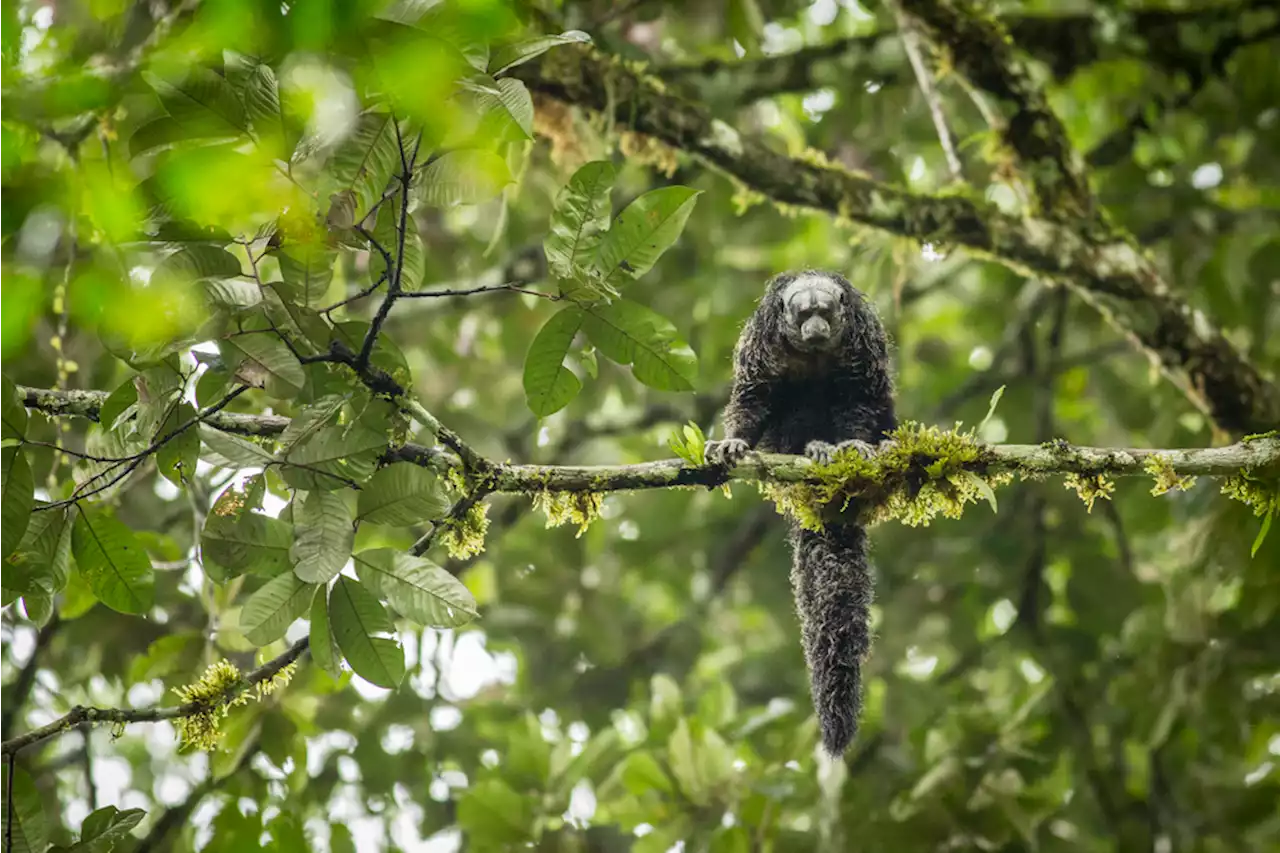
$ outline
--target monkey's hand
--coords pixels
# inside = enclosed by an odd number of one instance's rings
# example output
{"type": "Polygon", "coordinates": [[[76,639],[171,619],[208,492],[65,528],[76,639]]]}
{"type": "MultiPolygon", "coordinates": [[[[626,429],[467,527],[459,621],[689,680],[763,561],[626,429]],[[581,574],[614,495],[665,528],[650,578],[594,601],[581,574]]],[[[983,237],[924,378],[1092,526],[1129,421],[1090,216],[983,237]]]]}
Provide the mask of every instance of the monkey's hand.
{"type": "Polygon", "coordinates": [[[892,445],[892,440],[882,441],[879,445],[874,445],[859,439],[849,439],[834,445],[821,441],[812,441],[807,444],[805,450],[805,455],[812,460],[820,464],[829,464],[836,455],[851,450],[856,452],[866,460],[881,450],[886,449],[892,445]]]}
{"type": "Polygon", "coordinates": [[[749,445],[744,439],[730,438],[723,440],[706,442],[705,451],[705,457],[708,464],[721,465],[730,468],[735,467],[751,449],[749,445]]]}

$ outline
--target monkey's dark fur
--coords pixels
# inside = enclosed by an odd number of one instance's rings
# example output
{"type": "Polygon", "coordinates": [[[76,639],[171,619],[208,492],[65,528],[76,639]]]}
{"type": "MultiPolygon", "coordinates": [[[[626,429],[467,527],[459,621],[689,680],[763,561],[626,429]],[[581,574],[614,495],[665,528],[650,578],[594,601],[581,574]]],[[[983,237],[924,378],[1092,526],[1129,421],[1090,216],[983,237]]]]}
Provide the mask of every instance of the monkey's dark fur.
{"type": "MultiPolygon", "coordinates": [[[[801,454],[826,462],[836,448],[851,447],[868,454],[896,425],[886,334],[873,306],[845,278],[829,272],[804,271],[780,274],[768,283],[764,296],[741,333],[735,353],[735,379],[724,417],[726,439],[708,444],[708,460],[720,464],[735,465],[748,450],[801,454]]],[[[833,756],[841,755],[855,736],[861,707],[861,666],[870,648],[869,609],[873,594],[865,529],[850,521],[857,509],[853,506],[843,519],[827,523],[822,534],[803,529],[793,519],[790,538],[793,551],[792,585],[815,706],[825,749],[833,756]]]]}

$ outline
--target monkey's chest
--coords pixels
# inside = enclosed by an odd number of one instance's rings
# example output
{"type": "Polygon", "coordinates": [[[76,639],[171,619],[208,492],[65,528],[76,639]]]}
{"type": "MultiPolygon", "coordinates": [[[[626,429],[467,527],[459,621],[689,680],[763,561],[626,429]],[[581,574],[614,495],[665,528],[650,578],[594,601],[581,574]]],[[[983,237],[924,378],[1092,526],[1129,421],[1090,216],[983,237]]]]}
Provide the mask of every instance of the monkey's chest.
{"type": "Polygon", "coordinates": [[[811,440],[833,443],[853,438],[860,438],[867,425],[861,424],[859,414],[864,407],[847,392],[841,394],[839,389],[821,386],[808,388],[791,386],[779,388],[770,402],[763,435],[759,445],[762,449],[774,452],[800,454],[811,440]]]}

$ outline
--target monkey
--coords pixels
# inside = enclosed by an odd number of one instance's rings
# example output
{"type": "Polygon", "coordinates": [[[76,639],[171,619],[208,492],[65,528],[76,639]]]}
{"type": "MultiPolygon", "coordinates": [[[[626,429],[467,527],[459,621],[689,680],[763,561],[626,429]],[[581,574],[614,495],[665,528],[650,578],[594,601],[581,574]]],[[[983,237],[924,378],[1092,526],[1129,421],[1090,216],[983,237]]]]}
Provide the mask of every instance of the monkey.
{"type": "MultiPolygon", "coordinates": [[[[725,439],[706,443],[707,463],[732,468],[751,450],[802,455],[820,463],[829,463],[836,452],[851,449],[867,457],[892,441],[888,436],[897,426],[889,363],[887,334],[872,304],[841,275],[816,269],[778,274],[766,284],[765,293],[740,334],[734,353],[734,380],[723,418],[725,439]]],[[[856,504],[818,533],[804,528],[791,518],[789,539],[793,555],[791,582],[814,705],[825,750],[834,758],[842,755],[855,736],[861,712],[861,668],[871,646],[869,609],[873,596],[866,530],[856,520],[856,504]]]]}

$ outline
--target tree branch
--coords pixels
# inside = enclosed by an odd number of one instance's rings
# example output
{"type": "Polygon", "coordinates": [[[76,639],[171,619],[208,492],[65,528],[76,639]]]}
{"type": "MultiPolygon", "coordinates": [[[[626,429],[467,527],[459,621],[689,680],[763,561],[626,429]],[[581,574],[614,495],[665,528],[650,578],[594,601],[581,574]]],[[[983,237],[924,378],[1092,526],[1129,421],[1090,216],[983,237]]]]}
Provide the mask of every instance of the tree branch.
{"type": "MultiPolygon", "coordinates": [[[[1007,444],[986,446],[979,458],[963,467],[976,473],[1012,472],[1033,475],[1067,473],[1120,477],[1145,475],[1145,465],[1152,459],[1168,462],[1175,474],[1227,476],[1245,471],[1269,471],[1280,466],[1280,437],[1264,436],[1217,448],[1163,449],[1114,448],[1078,446],[1063,442],[1029,445],[1007,444]]],[[[799,482],[811,479],[813,464],[804,457],[779,454],[752,454],[731,472],[713,466],[695,467],[677,458],[629,465],[599,466],[493,464],[484,475],[488,492],[537,494],[543,491],[582,491],[605,492],[680,487],[715,487],[731,480],[745,481],[799,482]]],[[[438,450],[414,443],[387,449],[382,459],[387,462],[406,461],[426,467],[464,464],[438,450]]],[[[59,405],[58,396],[74,395],[83,403],[87,395],[107,396],[105,392],[55,392],[18,386],[19,393],[27,407],[65,415],[67,406],[59,405]],[[53,403],[45,410],[42,403],[53,403]]],[[[282,419],[277,416],[238,415],[232,426],[248,428],[248,435],[270,435],[282,419]],[[256,419],[271,424],[255,424],[256,419]]],[[[912,461],[922,469],[934,460],[924,457],[912,461]]],[[[210,418],[211,426],[222,428],[210,418]]]]}
{"type": "Polygon", "coordinates": [[[779,153],[763,139],[742,134],[698,106],[667,93],[661,81],[642,75],[588,47],[565,46],[514,69],[514,73],[542,94],[598,111],[612,110],[615,121],[683,150],[779,204],[824,211],[842,219],[922,241],[967,246],[1024,274],[1069,284],[1150,355],[1183,390],[1225,430],[1237,434],[1267,431],[1280,422],[1280,392],[1220,333],[1189,307],[1172,289],[1132,240],[1100,228],[1079,230],[1045,218],[1010,216],[988,203],[960,195],[932,196],[915,194],[811,157],[790,157],[779,153]]]}
{"type": "MultiPolygon", "coordinates": [[[[1258,34],[1242,35],[1243,10],[1265,8],[1269,0],[1251,0],[1236,6],[1217,6],[1184,10],[1159,9],[1039,15],[1013,15],[1001,17],[1016,45],[1047,65],[1055,80],[1064,80],[1080,68],[1100,60],[1136,56],[1169,73],[1190,73],[1200,67],[1201,52],[1182,36],[1184,25],[1191,24],[1198,36],[1211,26],[1223,31],[1214,55],[1231,53],[1260,39],[1258,34]],[[1101,32],[1111,24],[1127,36],[1117,39],[1101,32]]],[[[874,79],[888,84],[907,79],[899,67],[887,66],[880,51],[881,43],[898,35],[888,30],[805,47],[789,53],[736,61],[715,60],[663,67],[656,72],[667,82],[687,88],[707,100],[724,99],[740,105],[772,95],[807,92],[853,79],[874,79]]],[[[1126,143],[1115,146],[1113,162],[1125,153],[1133,142],[1131,133],[1126,143]]]]}
{"type": "Polygon", "coordinates": [[[189,717],[226,704],[257,684],[271,679],[287,666],[296,661],[309,647],[309,638],[303,638],[295,643],[286,651],[247,674],[237,683],[231,686],[212,702],[190,702],[170,707],[153,706],[139,709],[107,708],[76,706],[62,717],[50,723],[3,742],[0,746],[0,755],[12,755],[26,747],[55,737],[84,723],[115,723],[154,722],[189,717]]]}

